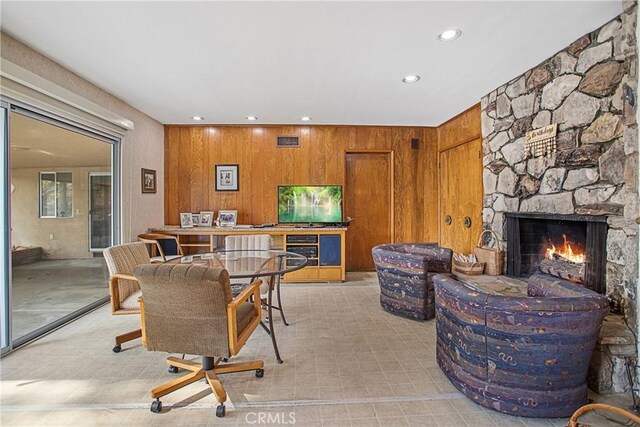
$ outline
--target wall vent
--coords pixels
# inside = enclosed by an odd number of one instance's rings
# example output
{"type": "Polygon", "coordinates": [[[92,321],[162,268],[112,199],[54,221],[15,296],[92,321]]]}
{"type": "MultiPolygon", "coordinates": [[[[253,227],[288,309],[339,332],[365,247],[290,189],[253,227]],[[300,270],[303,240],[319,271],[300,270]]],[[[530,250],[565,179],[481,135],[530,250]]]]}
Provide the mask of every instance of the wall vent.
{"type": "Polygon", "coordinates": [[[276,142],[276,146],[279,147],[299,147],[300,145],[299,137],[297,136],[278,136],[276,142]]]}

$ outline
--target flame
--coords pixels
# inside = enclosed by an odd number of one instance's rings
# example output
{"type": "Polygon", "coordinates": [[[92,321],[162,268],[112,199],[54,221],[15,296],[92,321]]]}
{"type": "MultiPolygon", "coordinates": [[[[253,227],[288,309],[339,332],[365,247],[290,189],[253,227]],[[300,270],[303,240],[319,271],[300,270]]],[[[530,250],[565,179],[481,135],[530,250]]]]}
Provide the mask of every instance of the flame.
{"type": "Polygon", "coordinates": [[[569,260],[575,263],[585,263],[585,256],[584,252],[578,250],[575,252],[567,240],[566,235],[563,234],[563,239],[564,243],[562,247],[558,249],[550,242],[551,247],[547,248],[545,256],[548,259],[553,259],[553,255],[557,254],[559,256],[569,260]]]}

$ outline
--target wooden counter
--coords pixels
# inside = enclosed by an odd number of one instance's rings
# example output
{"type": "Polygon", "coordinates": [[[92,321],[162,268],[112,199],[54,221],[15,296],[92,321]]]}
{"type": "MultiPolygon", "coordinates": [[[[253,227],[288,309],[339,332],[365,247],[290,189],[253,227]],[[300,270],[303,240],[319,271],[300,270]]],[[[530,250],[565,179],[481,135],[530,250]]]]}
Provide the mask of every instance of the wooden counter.
{"type": "Polygon", "coordinates": [[[186,254],[202,252],[210,252],[224,247],[224,237],[229,235],[252,234],[266,234],[273,237],[273,248],[302,253],[310,260],[308,266],[300,270],[285,275],[284,280],[290,282],[312,282],[345,281],[345,227],[286,227],[282,226],[259,228],[229,227],[204,227],[182,228],[178,226],[165,225],[149,228],[149,232],[169,234],[177,236],[179,243],[186,254]]]}

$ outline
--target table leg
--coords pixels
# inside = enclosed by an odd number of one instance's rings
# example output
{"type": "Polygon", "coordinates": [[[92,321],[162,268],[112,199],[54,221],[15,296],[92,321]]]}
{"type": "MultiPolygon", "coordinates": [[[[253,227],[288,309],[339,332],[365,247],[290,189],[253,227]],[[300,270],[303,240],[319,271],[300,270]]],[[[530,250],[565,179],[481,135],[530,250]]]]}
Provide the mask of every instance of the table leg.
{"type": "Polygon", "coordinates": [[[282,319],[283,323],[287,326],[289,326],[289,325],[286,320],[283,308],[281,301],[281,294],[280,290],[281,280],[281,276],[279,275],[277,279],[277,285],[276,283],[277,290],[278,308],[280,312],[282,319]]]}
{"type": "Polygon", "coordinates": [[[284,363],[280,356],[276,340],[274,327],[273,323],[272,302],[272,293],[274,287],[274,283],[275,277],[272,275],[270,278],[269,288],[268,295],[268,317],[269,327],[270,333],[269,333],[278,363],[284,363]]]}

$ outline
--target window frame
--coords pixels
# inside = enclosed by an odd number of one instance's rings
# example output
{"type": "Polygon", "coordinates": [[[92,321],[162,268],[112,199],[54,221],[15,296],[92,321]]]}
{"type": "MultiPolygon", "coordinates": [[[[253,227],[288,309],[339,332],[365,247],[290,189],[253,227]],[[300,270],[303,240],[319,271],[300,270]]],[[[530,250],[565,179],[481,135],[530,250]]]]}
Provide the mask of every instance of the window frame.
{"type": "Polygon", "coordinates": [[[38,211],[40,219],[67,219],[74,218],[74,205],[73,176],[73,172],[69,171],[39,171],[38,176],[38,211]],[[59,173],[68,173],[71,177],[72,190],[71,199],[71,208],[69,216],[58,216],[58,185],[57,187],[59,173]],[[54,194],[55,198],[54,200],[54,204],[55,216],[43,215],[42,184],[42,174],[53,174],[55,178],[54,181],[54,194]]]}

